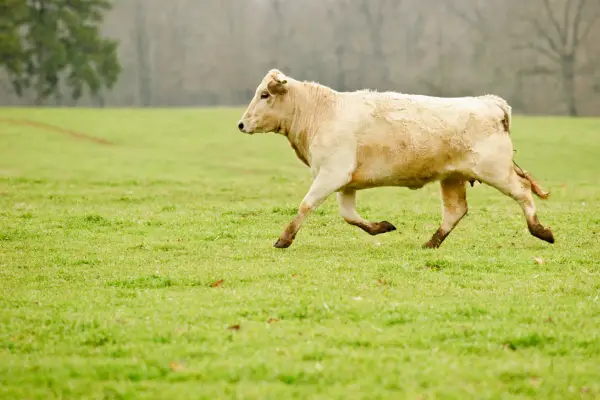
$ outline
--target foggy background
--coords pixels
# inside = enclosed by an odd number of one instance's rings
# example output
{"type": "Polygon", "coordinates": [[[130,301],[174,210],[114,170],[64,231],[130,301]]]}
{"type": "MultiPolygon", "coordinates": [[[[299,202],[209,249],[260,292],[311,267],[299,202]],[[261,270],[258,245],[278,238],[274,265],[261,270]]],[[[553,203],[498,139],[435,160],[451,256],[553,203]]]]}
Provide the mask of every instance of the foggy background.
{"type": "MultiPolygon", "coordinates": [[[[85,97],[76,102],[48,100],[45,105],[127,107],[156,107],[246,105],[258,84],[269,68],[278,68],[296,79],[313,80],[343,91],[367,88],[442,96],[460,96],[493,93],[505,97],[519,114],[600,115],[600,0],[204,0],[115,0],[113,10],[106,15],[102,33],[119,41],[119,55],[123,70],[116,87],[99,101],[85,97]]],[[[15,96],[3,75],[0,79],[0,101],[5,105],[32,105],[33,98],[15,96]]]]}

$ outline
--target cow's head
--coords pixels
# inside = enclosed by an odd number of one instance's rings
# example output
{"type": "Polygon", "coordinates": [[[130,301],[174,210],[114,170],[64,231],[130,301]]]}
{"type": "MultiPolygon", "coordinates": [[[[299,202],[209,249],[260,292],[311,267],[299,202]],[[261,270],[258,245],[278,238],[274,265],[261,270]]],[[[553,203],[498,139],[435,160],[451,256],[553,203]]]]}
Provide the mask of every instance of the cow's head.
{"type": "Polygon", "coordinates": [[[258,87],[254,96],[238,125],[240,131],[250,134],[262,132],[281,132],[284,128],[292,112],[292,105],[290,101],[288,91],[290,83],[288,78],[278,70],[272,69],[264,78],[258,87]]]}

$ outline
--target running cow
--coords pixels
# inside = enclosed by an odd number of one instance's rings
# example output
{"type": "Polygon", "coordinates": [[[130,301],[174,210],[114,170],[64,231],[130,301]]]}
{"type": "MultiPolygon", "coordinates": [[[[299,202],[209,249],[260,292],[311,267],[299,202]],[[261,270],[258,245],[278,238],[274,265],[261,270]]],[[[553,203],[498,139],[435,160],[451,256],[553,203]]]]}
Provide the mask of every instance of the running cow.
{"type": "Polygon", "coordinates": [[[443,212],[441,225],[424,247],[437,248],[467,212],[466,184],[478,181],[491,186],[518,202],[524,212],[529,230],[533,236],[550,243],[554,242],[552,231],[540,223],[537,217],[532,193],[545,200],[548,195],[531,176],[513,163],[513,148],[510,136],[511,108],[503,98],[492,95],[477,97],[443,98],[387,92],[381,93],[369,91],[339,92],[317,83],[297,81],[274,69],[268,72],[258,87],[252,100],[238,125],[239,130],[245,133],[274,132],[285,136],[301,161],[312,170],[314,181],[301,203],[298,212],[275,244],[279,248],[289,248],[306,217],[330,195],[336,191],[342,217],[350,224],[357,226],[372,235],[393,231],[395,227],[387,221],[371,222],[361,217],[356,210],[356,191],[375,187],[396,186],[418,189],[431,182],[440,181],[443,212]]]}

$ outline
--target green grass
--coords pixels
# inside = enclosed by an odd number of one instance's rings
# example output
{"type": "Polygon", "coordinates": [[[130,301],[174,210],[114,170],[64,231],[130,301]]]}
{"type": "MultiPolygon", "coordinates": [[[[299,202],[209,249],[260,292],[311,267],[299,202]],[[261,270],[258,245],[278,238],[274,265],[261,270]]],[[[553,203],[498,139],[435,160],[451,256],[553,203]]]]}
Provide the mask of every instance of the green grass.
{"type": "Polygon", "coordinates": [[[310,174],[283,138],[272,135],[244,136],[234,128],[242,110],[81,110],[1,109],[0,118],[0,399],[93,398],[244,398],[248,399],[333,398],[483,399],[492,398],[600,398],[600,119],[515,118],[513,133],[517,161],[553,193],[547,203],[536,199],[540,220],[553,228],[557,241],[553,247],[529,235],[519,206],[490,187],[478,185],[468,190],[470,212],[437,252],[420,248],[440,224],[440,202],[437,184],[418,191],[396,188],[374,189],[359,193],[359,210],[367,219],[392,221],[399,230],[376,238],[342,222],[333,196],[308,220],[291,248],[281,251],[272,247],[310,185],[310,174]],[[3,118],[35,120],[110,140],[114,145],[103,145],[35,127],[8,123],[3,118]]]}

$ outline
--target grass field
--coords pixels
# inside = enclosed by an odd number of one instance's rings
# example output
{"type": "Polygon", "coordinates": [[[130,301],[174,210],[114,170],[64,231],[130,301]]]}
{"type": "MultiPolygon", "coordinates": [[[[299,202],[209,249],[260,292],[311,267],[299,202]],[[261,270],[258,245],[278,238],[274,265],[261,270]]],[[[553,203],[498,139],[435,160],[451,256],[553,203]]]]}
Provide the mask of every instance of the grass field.
{"type": "Polygon", "coordinates": [[[333,196],[310,218],[289,250],[271,247],[293,215],[310,183],[310,171],[299,162],[284,138],[273,135],[244,136],[234,128],[243,110],[84,110],[0,109],[0,399],[91,398],[217,399],[360,398],[456,399],[535,398],[600,398],[600,119],[516,118],[512,126],[517,161],[553,193],[547,202],[536,200],[541,222],[552,227],[558,242],[553,246],[529,236],[519,205],[482,184],[468,190],[470,212],[437,252],[420,248],[440,224],[440,202],[437,184],[417,191],[395,188],[375,189],[359,193],[359,210],[367,219],[392,221],[399,231],[373,237],[342,222],[333,196]],[[57,130],[53,126],[107,140],[109,145],[57,130]]]}

